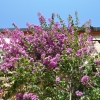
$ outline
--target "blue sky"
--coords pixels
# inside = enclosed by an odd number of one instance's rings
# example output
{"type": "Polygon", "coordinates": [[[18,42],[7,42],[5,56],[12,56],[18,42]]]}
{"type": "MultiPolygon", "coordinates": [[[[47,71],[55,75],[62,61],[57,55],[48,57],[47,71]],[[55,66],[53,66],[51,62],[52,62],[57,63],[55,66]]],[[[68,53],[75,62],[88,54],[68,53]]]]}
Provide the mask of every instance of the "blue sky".
{"type": "Polygon", "coordinates": [[[26,22],[37,24],[39,24],[38,17],[37,18],[37,13],[38,11],[42,12],[42,13],[45,17],[47,19],[51,17],[51,15],[53,12],[57,14],[58,13],[67,24],[67,18],[70,13],[75,19],[75,14],[74,16],[75,11],[78,11],[78,16],[81,23],[82,24],[89,19],[93,20],[92,21],[92,26],[96,27],[100,27],[100,0],[1,0],[0,3],[0,28],[10,28],[14,27],[12,25],[13,22],[18,26],[21,28],[25,28],[26,26],[26,22]]]}

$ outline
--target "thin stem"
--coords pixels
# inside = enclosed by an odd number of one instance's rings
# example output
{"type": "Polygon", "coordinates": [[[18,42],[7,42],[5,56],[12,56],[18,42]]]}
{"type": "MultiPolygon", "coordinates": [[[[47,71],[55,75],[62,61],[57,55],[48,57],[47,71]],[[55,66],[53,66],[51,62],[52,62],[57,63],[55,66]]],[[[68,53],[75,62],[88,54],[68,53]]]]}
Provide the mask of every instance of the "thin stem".
{"type": "Polygon", "coordinates": [[[71,69],[70,78],[70,99],[68,100],[72,100],[72,74],[73,68],[71,64],[70,65],[71,69]]]}
{"type": "Polygon", "coordinates": [[[70,99],[68,100],[72,100],[72,78],[71,76],[70,85],[70,99]]]}

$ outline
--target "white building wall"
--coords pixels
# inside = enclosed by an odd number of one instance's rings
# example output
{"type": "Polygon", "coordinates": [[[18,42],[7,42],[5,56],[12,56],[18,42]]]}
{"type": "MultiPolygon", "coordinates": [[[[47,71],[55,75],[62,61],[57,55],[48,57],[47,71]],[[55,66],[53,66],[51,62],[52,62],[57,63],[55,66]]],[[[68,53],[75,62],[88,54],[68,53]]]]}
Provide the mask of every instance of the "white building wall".
{"type": "MultiPolygon", "coordinates": [[[[100,53],[100,43],[98,41],[94,41],[96,42],[95,45],[94,45],[98,53],[100,53]]],[[[100,35],[94,35],[93,37],[95,38],[92,40],[100,40],[100,35]]]]}

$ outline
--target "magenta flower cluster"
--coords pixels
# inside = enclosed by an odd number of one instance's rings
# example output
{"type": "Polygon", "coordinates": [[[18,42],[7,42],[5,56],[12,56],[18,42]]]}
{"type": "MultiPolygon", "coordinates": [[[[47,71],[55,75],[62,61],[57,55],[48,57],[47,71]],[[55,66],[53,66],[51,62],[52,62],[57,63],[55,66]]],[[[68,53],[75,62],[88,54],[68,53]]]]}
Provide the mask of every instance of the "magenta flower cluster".
{"type": "Polygon", "coordinates": [[[82,92],[78,90],[74,93],[79,97],[83,95],[83,92],[82,92]]]}
{"type": "Polygon", "coordinates": [[[33,34],[29,35],[24,35],[24,32],[21,31],[16,29],[12,31],[9,31],[7,30],[9,34],[5,35],[10,39],[10,43],[9,44],[3,39],[4,37],[4,35],[1,35],[0,43],[2,44],[1,49],[2,49],[6,52],[3,58],[3,63],[4,64],[0,65],[0,70],[4,69],[8,70],[6,69],[12,68],[16,68],[16,65],[15,67],[14,62],[18,60],[23,57],[27,57],[26,58],[31,60],[31,62],[34,58],[34,61],[40,60],[44,62],[44,57],[42,57],[43,53],[45,56],[45,60],[47,60],[47,58],[51,57],[51,60],[50,58],[48,66],[52,68],[52,67],[56,67],[57,65],[58,58],[55,58],[57,53],[59,55],[63,53],[64,47],[64,43],[65,39],[67,44],[68,40],[67,42],[67,36],[64,36],[66,35],[58,32],[56,31],[58,30],[51,30],[50,32],[46,31],[44,31],[41,27],[37,26],[35,26],[34,28],[34,32],[36,29],[36,33],[35,31],[34,36],[33,34]],[[42,31],[42,35],[41,33],[42,31]]]}
{"type": "Polygon", "coordinates": [[[38,100],[37,95],[33,95],[32,93],[27,93],[29,94],[24,94],[23,96],[23,100],[29,99],[32,100],[38,100]]]}
{"type": "MultiPolygon", "coordinates": [[[[64,53],[64,50],[66,50],[66,53],[69,54],[73,52],[74,51],[73,48],[66,47],[70,45],[72,41],[70,40],[69,42],[68,37],[64,31],[60,32],[57,31],[57,26],[54,30],[53,28],[49,31],[43,30],[42,27],[34,25],[34,32],[36,33],[29,35],[24,35],[24,32],[20,31],[21,30],[16,29],[12,31],[6,30],[9,34],[5,35],[10,39],[10,43],[8,43],[3,39],[4,35],[1,34],[0,39],[0,43],[3,45],[0,48],[7,52],[3,58],[4,63],[1,66],[0,64],[0,69],[6,69],[11,68],[9,67],[15,68],[14,63],[15,61],[20,59],[21,57],[25,57],[31,60],[31,62],[33,58],[35,62],[37,60],[42,60],[44,64],[48,63],[48,66],[52,68],[57,66],[57,61],[59,60],[54,60],[56,56],[56,54],[60,55],[64,53]],[[41,56],[44,55],[44,57],[41,56]]],[[[90,49],[86,47],[88,46],[84,44],[84,47],[81,48],[77,50],[76,56],[82,56],[82,54],[86,54],[90,52],[89,50],[90,49]]],[[[82,37],[80,34],[81,40],[85,37],[82,37]]],[[[78,42],[81,44],[82,42],[83,41],[78,42]]],[[[72,37],[74,37],[73,35],[72,37]]]]}
{"type": "MultiPolygon", "coordinates": [[[[74,52],[76,56],[81,57],[83,56],[81,55],[87,54],[92,51],[89,49],[87,44],[84,42],[86,41],[89,43],[91,43],[92,39],[92,36],[89,35],[86,39],[84,36],[84,34],[78,34],[78,43],[76,42],[77,43],[73,42],[77,40],[77,39],[74,34],[74,28],[72,27],[64,30],[64,29],[59,26],[62,26],[58,23],[54,23],[54,25],[50,28],[52,29],[45,29],[41,27],[43,26],[39,26],[32,24],[27,23],[28,28],[28,32],[26,33],[29,35],[25,35],[23,31],[19,31],[21,30],[18,28],[14,29],[16,30],[11,31],[7,29],[4,29],[4,31],[6,35],[6,37],[10,39],[9,43],[6,42],[4,38],[5,38],[5,36],[4,34],[0,34],[0,48],[4,51],[6,52],[3,58],[3,64],[0,65],[0,70],[4,70],[3,69],[7,70],[10,68],[16,68],[16,67],[14,64],[16,63],[14,62],[20,60],[20,58],[24,57],[28,59],[30,59],[30,61],[34,61],[34,62],[39,60],[45,65],[46,65],[51,68],[57,67],[57,64],[59,60],[57,57],[57,55],[61,55],[61,54],[65,53],[66,50],[66,54],[70,54],[74,52]],[[75,45],[78,44],[79,48],[75,50],[74,51],[74,46],[70,46],[72,45],[75,45]],[[32,33],[33,34],[28,34],[31,30],[32,33]],[[32,29],[34,30],[32,31],[31,29],[32,29]],[[67,34],[66,32],[67,29],[67,34]],[[69,35],[70,32],[70,37],[69,35]]],[[[39,20],[42,25],[46,21],[43,15],[39,12],[38,14],[39,20]]],[[[55,15],[56,14],[53,14],[53,18],[55,15]]],[[[13,22],[14,26],[17,26],[14,24],[13,22]]]]}
{"type": "Polygon", "coordinates": [[[33,93],[27,93],[23,95],[22,93],[17,93],[16,96],[16,100],[38,100],[38,99],[37,95],[33,95],[33,93]]]}
{"type": "Polygon", "coordinates": [[[23,94],[21,93],[17,93],[16,96],[16,100],[23,100],[23,94]]]}
{"type": "Polygon", "coordinates": [[[46,24],[46,21],[44,17],[41,13],[42,12],[38,12],[38,17],[41,25],[46,24]]]}
{"type": "Polygon", "coordinates": [[[97,59],[93,62],[97,65],[100,65],[100,59],[97,59]]]}
{"type": "Polygon", "coordinates": [[[81,80],[82,84],[87,86],[89,81],[89,76],[85,75],[86,76],[83,76],[81,80]]]}
{"type": "Polygon", "coordinates": [[[60,55],[58,54],[56,54],[56,56],[52,58],[53,57],[49,56],[43,59],[43,64],[48,66],[49,68],[53,68],[57,67],[57,62],[60,61],[60,55]]]}
{"type": "Polygon", "coordinates": [[[60,77],[56,77],[56,80],[54,81],[59,82],[60,81],[60,77]]]}

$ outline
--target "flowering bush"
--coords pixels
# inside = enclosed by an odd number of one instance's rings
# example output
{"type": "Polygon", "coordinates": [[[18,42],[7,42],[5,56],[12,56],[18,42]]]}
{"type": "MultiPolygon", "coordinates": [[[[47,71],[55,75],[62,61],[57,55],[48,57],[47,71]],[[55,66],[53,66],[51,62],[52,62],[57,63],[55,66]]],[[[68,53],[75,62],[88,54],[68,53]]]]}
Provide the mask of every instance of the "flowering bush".
{"type": "Polygon", "coordinates": [[[32,94],[33,93],[24,94],[24,95],[20,93],[19,92],[16,96],[16,100],[38,100],[37,96],[32,94]]]}
{"type": "Polygon", "coordinates": [[[99,73],[96,69],[96,68],[100,63],[100,58],[98,54],[94,56],[95,52],[94,43],[92,40],[93,38],[90,34],[90,20],[85,23],[80,29],[78,26],[78,20],[77,13],[75,13],[76,15],[76,20],[75,25],[72,19],[71,15],[69,15],[68,20],[68,28],[58,14],[57,16],[60,21],[60,23],[56,22],[54,22],[54,17],[56,16],[53,12],[51,20],[49,17],[49,22],[48,26],[44,17],[41,13],[38,13],[40,24],[40,26],[27,23],[28,28],[27,30],[27,34],[25,35],[23,31],[21,31],[14,23],[13,25],[15,26],[15,30],[11,31],[7,29],[4,29],[5,34],[0,33],[0,47],[2,50],[3,60],[0,65],[0,76],[8,79],[5,81],[1,80],[0,85],[1,86],[0,90],[4,91],[8,88],[8,92],[3,96],[4,100],[6,100],[13,94],[11,93],[16,93],[16,100],[68,100],[66,99],[75,100],[99,100],[100,98],[100,84],[99,86],[100,81],[100,77],[99,73]],[[9,42],[5,42],[5,35],[8,39],[9,37],[9,42]],[[5,86],[5,83],[11,85],[8,87],[5,86]],[[80,32],[84,28],[84,32],[80,33],[80,32]],[[94,71],[95,68],[95,73],[94,71]]]}

